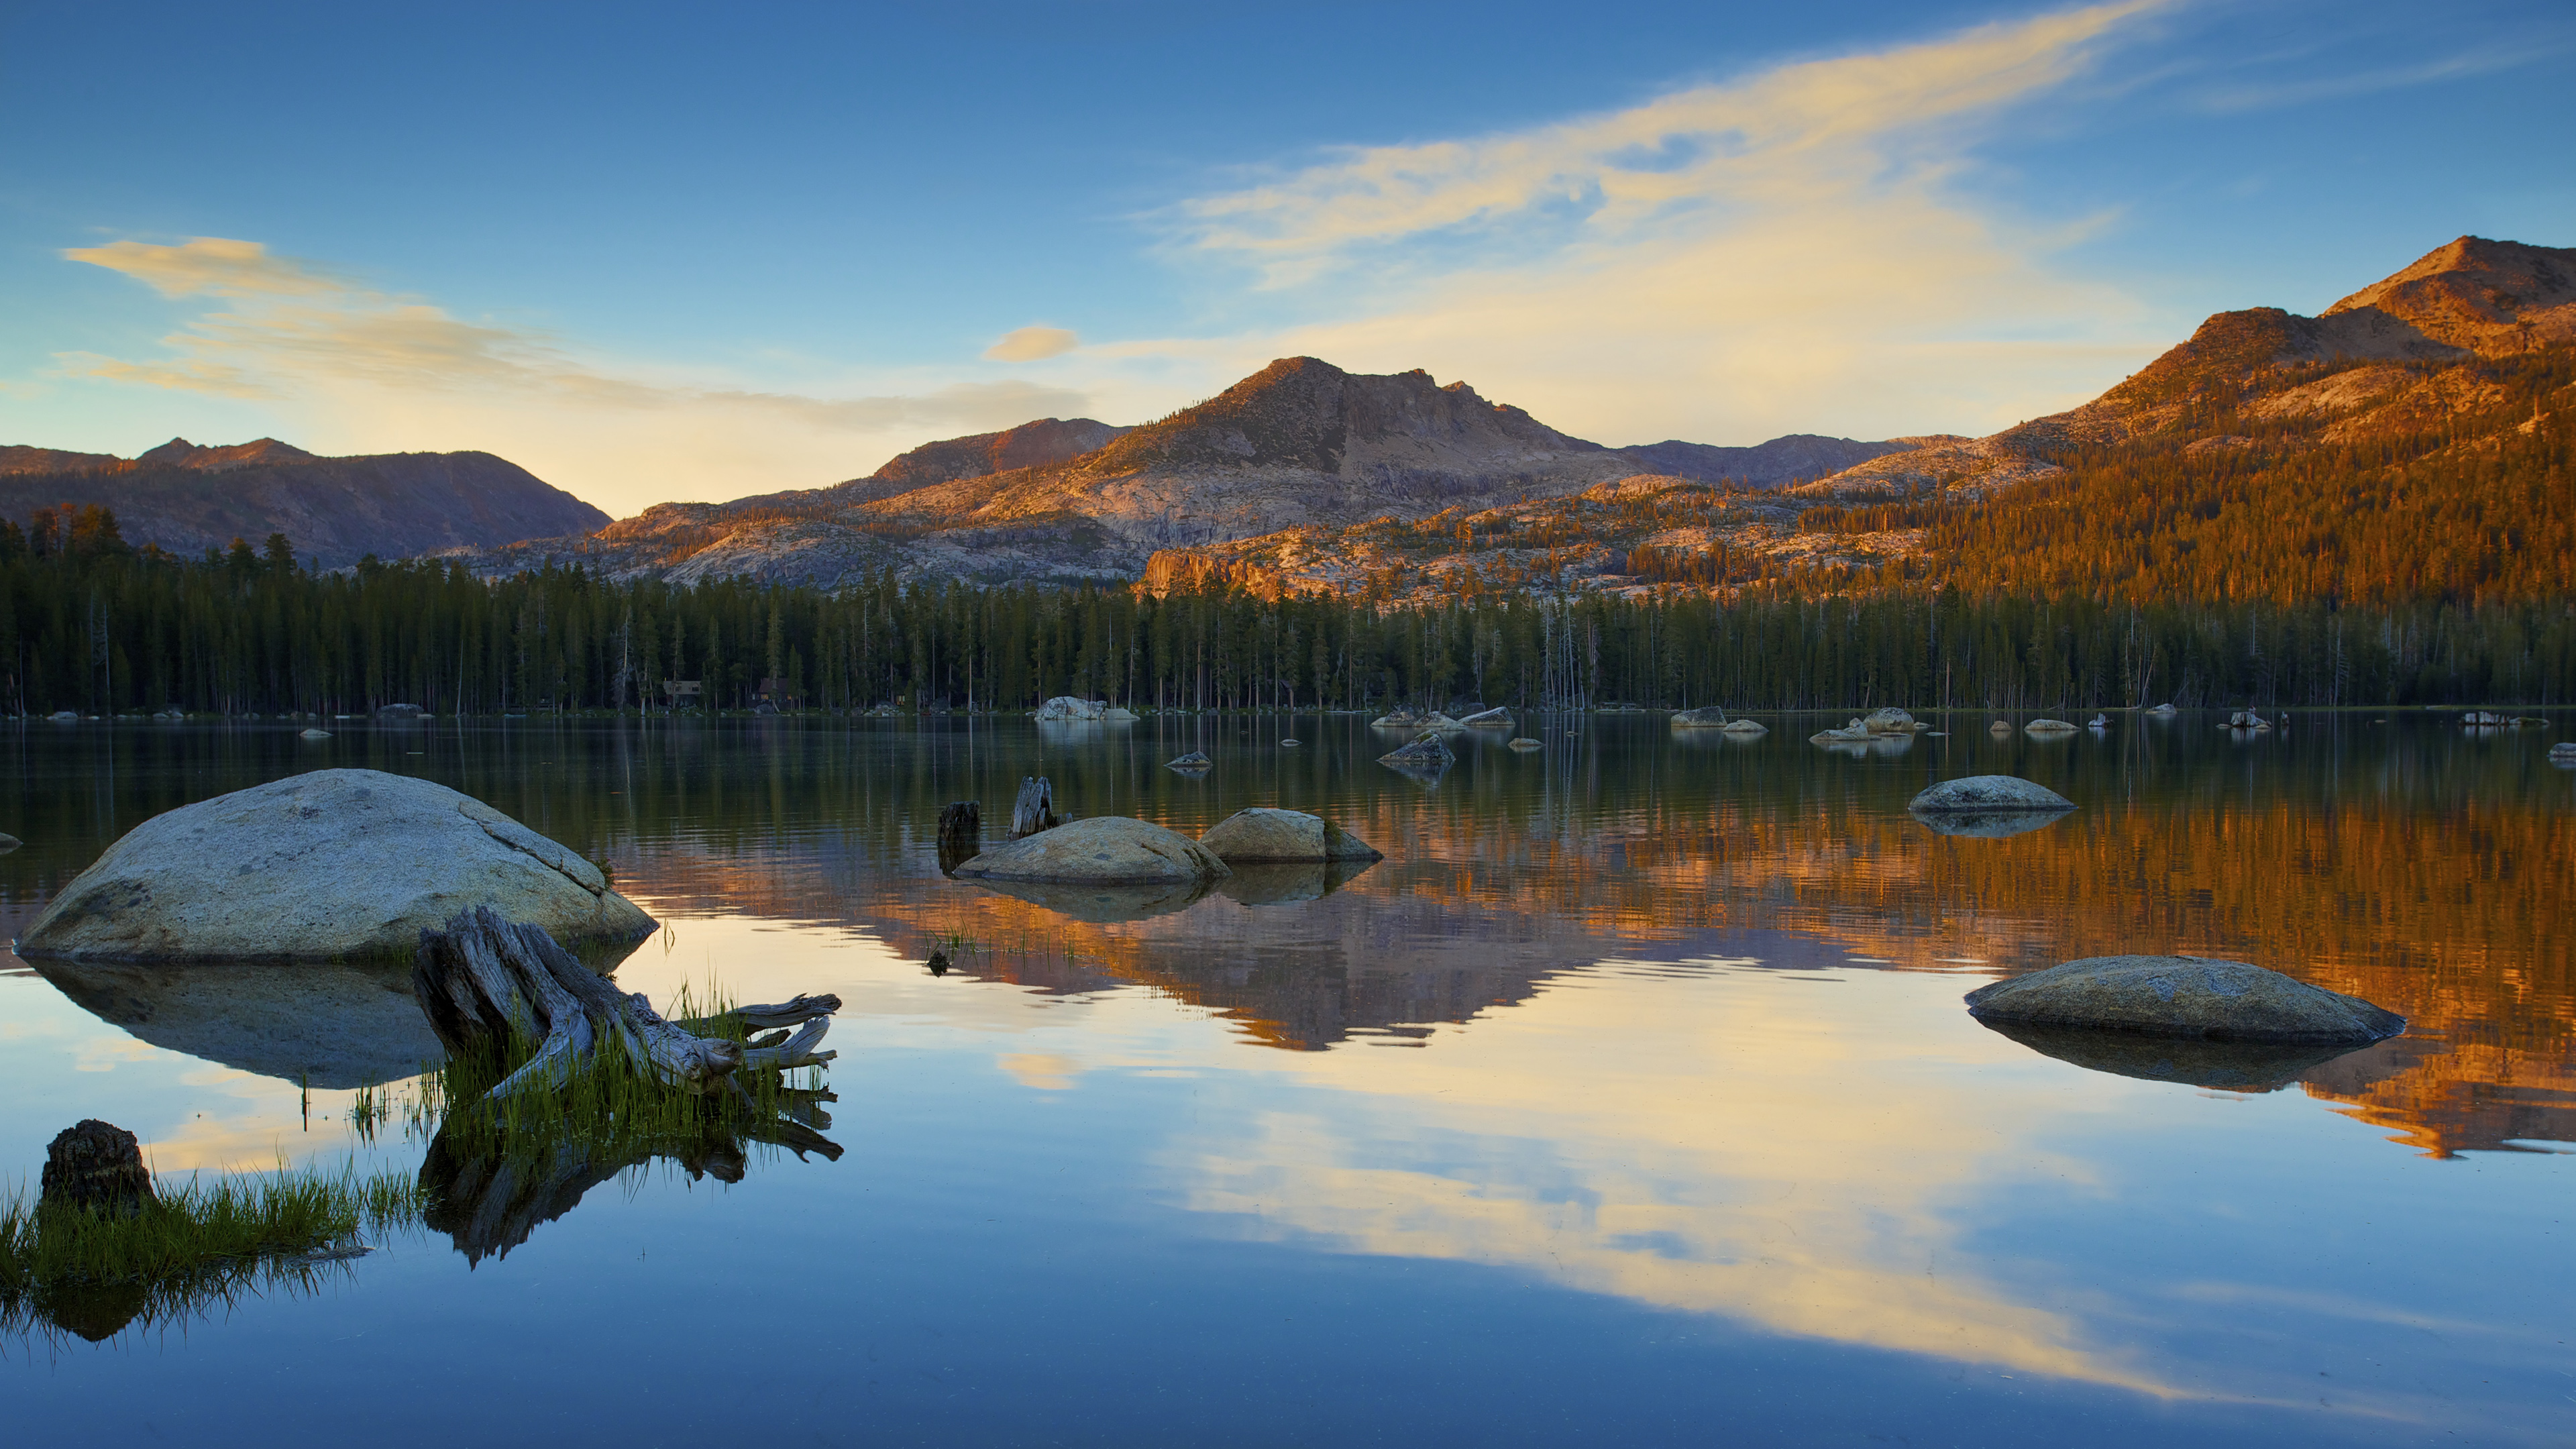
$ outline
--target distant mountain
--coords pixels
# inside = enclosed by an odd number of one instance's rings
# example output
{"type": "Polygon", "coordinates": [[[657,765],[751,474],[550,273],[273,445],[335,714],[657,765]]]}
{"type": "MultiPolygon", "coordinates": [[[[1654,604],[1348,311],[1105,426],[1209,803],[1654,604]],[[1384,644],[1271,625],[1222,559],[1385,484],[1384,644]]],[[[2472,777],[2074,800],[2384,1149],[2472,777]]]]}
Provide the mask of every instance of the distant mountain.
{"type": "MultiPolygon", "coordinates": [[[[2213,315],[2186,340],[2090,403],[1986,437],[1938,436],[1849,445],[1877,454],[1766,495],[1699,487],[1684,470],[1431,518],[1418,527],[1298,527],[1158,553],[1146,576],[1150,588],[1220,580],[1269,593],[1353,592],[1422,603],[1473,589],[1577,587],[1611,591],[1761,585],[1866,590],[1875,578],[1930,579],[1961,588],[2157,598],[2565,599],[2576,546],[2576,495],[2560,469],[2576,405],[2576,251],[2463,237],[2312,318],[2266,307],[2213,315]]],[[[1692,462],[1691,444],[1622,451],[1642,461],[1692,462]]]]}
{"type": "Polygon", "coordinates": [[[1094,451],[1133,430],[1088,419],[1060,420],[1049,417],[998,432],[977,434],[929,443],[894,458],[867,477],[837,486],[844,491],[871,487],[872,496],[887,496],[910,489],[1067,461],[1094,451]]]}
{"type": "Polygon", "coordinates": [[[1703,482],[1731,482],[1744,487],[1775,487],[1832,474],[1884,455],[1906,451],[1918,444],[1908,439],[1871,442],[1794,433],[1752,447],[1726,447],[1671,440],[1615,450],[1636,463],[1641,473],[1683,478],[1703,482]]]}
{"type": "Polygon", "coordinates": [[[273,439],[215,448],[175,439],[134,459],[22,446],[0,447],[0,515],[23,522],[36,508],[67,503],[104,505],[115,513],[124,539],[188,555],[226,547],[238,536],[258,546],[273,532],[286,533],[300,556],[336,568],[370,554],[391,560],[466,545],[484,545],[597,529],[608,515],[500,458],[478,452],[321,458],[273,439]]]}
{"type": "Polygon", "coordinates": [[[1002,433],[926,446],[848,485],[713,504],[664,504],[590,536],[460,552],[479,571],[499,574],[571,557],[620,575],[654,574],[677,582],[732,575],[832,586],[890,568],[903,575],[992,581],[1139,577],[1156,550],[1258,534],[1300,524],[1339,526],[1570,492],[1636,472],[1634,459],[1543,425],[1518,408],[1486,401],[1464,382],[1440,386],[1427,373],[1353,374],[1314,358],[1280,359],[1210,400],[1133,430],[1051,420],[1002,433]],[[1037,451],[1075,446],[1087,427],[1112,434],[1095,450],[1044,463],[979,471],[1037,451]]]}

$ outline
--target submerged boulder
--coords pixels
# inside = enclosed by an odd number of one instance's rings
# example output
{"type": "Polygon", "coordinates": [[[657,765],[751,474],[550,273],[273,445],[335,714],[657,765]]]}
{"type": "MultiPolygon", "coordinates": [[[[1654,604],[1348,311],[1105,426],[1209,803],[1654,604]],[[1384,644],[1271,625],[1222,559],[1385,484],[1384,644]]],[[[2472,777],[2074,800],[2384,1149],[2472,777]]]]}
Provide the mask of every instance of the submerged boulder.
{"type": "Polygon", "coordinates": [[[1205,832],[1198,842],[1230,866],[1240,862],[1310,862],[1381,859],[1382,853],[1318,816],[1286,809],[1254,807],[1236,812],[1205,832]]]}
{"type": "Polygon", "coordinates": [[[2035,735],[2065,735],[2079,732],[2079,727],[2069,722],[2047,718],[2032,721],[2024,727],[2027,733],[2035,735]]]}
{"type": "Polygon", "coordinates": [[[985,851],[955,868],[957,877],[997,882],[1116,885],[1159,885],[1204,882],[1229,875],[1226,863],[1196,840],[1137,818],[1103,816],[1075,820],[985,851]]]}
{"type": "Polygon", "coordinates": [[[1213,761],[1201,751],[1190,751],[1167,762],[1167,768],[1186,773],[1204,772],[1212,768],[1213,761]]]}
{"type": "Polygon", "coordinates": [[[1400,769],[1418,772],[1442,770],[1454,762],[1455,756],[1441,739],[1435,728],[1426,730],[1406,745],[1379,757],[1379,762],[1400,769]]]}
{"type": "Polygon", "coordinates": [[[2217,1041],[2364,1045],[2402,1032],[2406,1019],[2361,999],[2302,983],[2287,975],[2247,963],[2202,957],[2123,955],[2082,959],[1980,988],[1964,997],[1971,1014],[1981,1021],[2043,1027],[2086,1028],[2217,1041]]]}
{"type": "Polygon", "coordinates": [[[362,769],[330,769],[301,774],[165,812],[133,829],[63,889],[28,928],[17,949],[25,957],[93,961],[347,960],[410,957],[422,929],[441,927],[460,911],[485,904],[512,920],[535,923],[565,945],[637,941],[653,932],[653,919],[613,890],[597,866],[490,806],[431,781],[362,769]]]}
{"type": "Polygon", "coordinates": [[[1540,740],[1524,737],[1515,737],[1506,742],[1507,748],[1523,752],[1544,748],[1543,744],[1540,740]]]}
{"type": "Polygon", "coordinates": [[[1870,734],[1909,734],[1928,729],[1928,725],[1918,723],[1907,711],[1892,707],[1883,707],[1874,711],[1859,723],[1870,734]]]}
{"type": "Polygon", "coordinates": [[[1750,719],[1739,718],[1725,723],[1722,727],[1722,732],[1743,737],[1754,737],[1769,733],[1767,726],[1750,719]]]}
{"type": "Polygon", "coordinates": [[[2024,812],[2066,812],[2075,808],[2074,802],[2046,787],[2009,775],[1981,775],[1942,781],[1920,792],[1908,805],[1909,811],[1922,814],[2024,812]]]}

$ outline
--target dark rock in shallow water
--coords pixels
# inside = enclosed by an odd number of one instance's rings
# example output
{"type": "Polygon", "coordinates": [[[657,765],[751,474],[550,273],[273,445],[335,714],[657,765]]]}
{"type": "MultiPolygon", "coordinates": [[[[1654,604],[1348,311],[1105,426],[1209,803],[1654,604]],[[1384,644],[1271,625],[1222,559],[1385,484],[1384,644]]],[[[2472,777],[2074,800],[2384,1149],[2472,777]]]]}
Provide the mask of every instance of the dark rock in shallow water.
{"type": "Polygon", "coordinates": [[[1378,758],[1380,763],[1412,773],[1436,773],[1446,769],[1456,758],[1436,732],[1427,730],[1405,745],[1378,758]]]}
{"type": "Polygon", "coordinates": [[[50,1144],[41,1176],[40,1200],[46,1204],[119,1217],[134,1217],[158,1201],[134,1134],[102,1121],[89,1118],[58,1134],[50,1144]]]}
{"type": "Polygon", "coordinates": [[[1981,1024],[2039,1053],[2090,1070],[2135,1078],[2250,1093],[2269,1092],[2295,1084],[2317,1069],[2364,1048],[2339,1043],[2247,1042],[2146,1035],[2138,1032],[1986,1020],[1981,1024]]]}
{"type": "Polygon", "coordinates": [[[1183,772],[1200,772],[1212,768],[1212,760],[1202,752],[1191,751],[1173,759],[1167,763],[1167,768],[1183,772]]]}
{"type": "Polygon", "coordinates": [[[2363,1000],[2302,983],[2286,975],[2247,963],[2200,957],[2123,955],[2082,959],[1977,989],[1964,998],[1972,1015],[1985,1022],[2100,1029],[2163,1037],[2201,1038],[2212,1041],[2365,1045],[2402,1032],[2406,1019],[2363,1000]]]}

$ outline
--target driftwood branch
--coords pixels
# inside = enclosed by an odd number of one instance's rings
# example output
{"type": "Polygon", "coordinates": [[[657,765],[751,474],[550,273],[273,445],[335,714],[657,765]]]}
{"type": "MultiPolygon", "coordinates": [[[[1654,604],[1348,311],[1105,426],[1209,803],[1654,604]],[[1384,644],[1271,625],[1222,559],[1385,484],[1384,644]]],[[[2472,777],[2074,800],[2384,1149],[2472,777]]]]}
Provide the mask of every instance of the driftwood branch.
{"type": "Polygon", "coordinates": [[[642,994],[623,994],[536,926],[506,921],[486,906],[453,917],[445,931],[423,930],[413,970],[414,991],[434,1031],[452,1054],[487,1051],[522,1038],[540,1042],[529,1060],[493,1087],[489,1095],[502,1098],[531,1088],[560,1086],[611,1037],[619,1041],[628,1056],[667,1084],[691,1092],[738,1090],[731,1076],[741,1069],[772,1070],[829,1061],[834,1054],[813,1051],[841,1003],[836,996],[801,996],[786,1004],[747,1007],[711,1019],[674,1023],[661,1017],[642,994]],[[790,1037],[750,1051],[739,1041],[692,1032],[737,1018],[745,1030],[803,1027],[790,1037]]]}

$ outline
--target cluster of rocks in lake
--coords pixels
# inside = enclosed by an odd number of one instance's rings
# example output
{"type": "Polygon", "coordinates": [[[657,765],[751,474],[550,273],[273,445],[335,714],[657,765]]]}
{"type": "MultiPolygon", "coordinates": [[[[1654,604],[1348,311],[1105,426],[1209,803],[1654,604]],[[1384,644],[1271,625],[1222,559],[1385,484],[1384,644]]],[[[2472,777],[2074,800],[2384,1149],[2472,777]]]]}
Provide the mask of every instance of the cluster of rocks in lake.
{"type": "Polygon", "coordinates": [[[951,864],[943,844],[942,869],[952,876],[1089,922],[1125,921],[1182,909],[1218,888],[1248,905],[1319,897],[1383,856],[1375,849],[1317,814],[1267,807],[1250,807],[1224,819],[1197,839],[1140,818],[1107,816],[1071,819],[1026,832],[951,864]]]}

